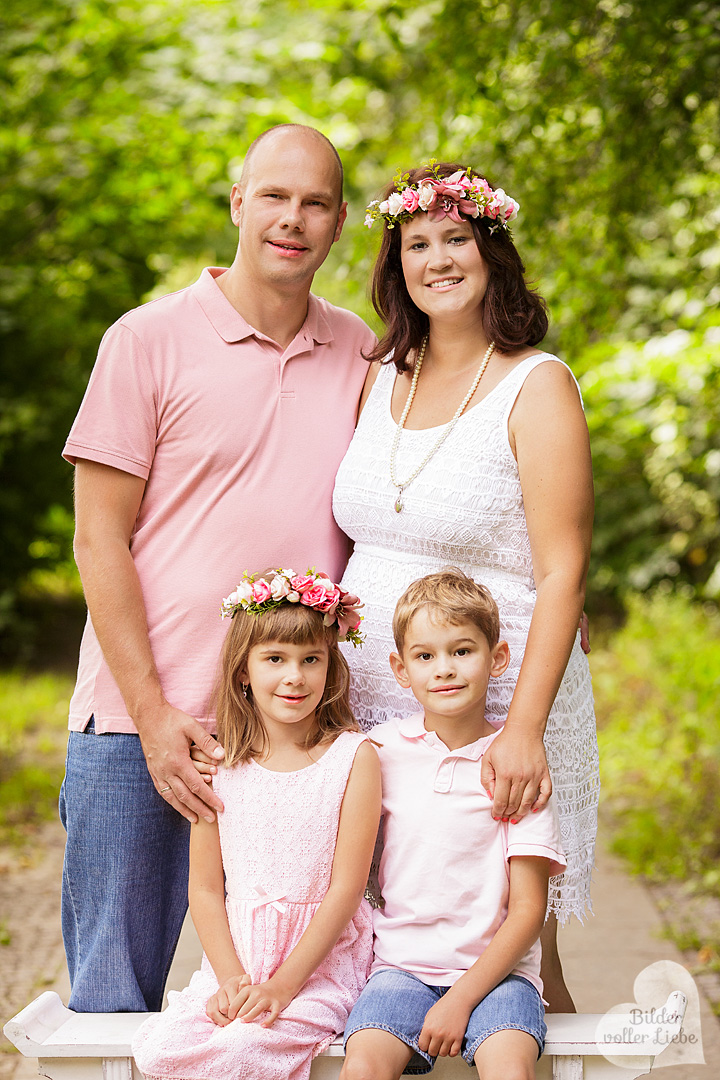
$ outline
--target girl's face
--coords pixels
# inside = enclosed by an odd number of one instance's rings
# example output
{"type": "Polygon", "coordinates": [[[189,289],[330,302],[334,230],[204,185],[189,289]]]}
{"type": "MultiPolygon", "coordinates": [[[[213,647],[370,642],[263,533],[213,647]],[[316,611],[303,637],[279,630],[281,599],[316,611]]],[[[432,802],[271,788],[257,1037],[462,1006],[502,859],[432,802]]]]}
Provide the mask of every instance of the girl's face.
{"type": "Polygon", "coordinates": [[[324,692],[328,669],[329,655],[327,642],[321,640],[313,643],[301,645],[270,641],[252,647],[248,656],[246,676],[252,690],[253,698],[269,733],[275,725],[300,725],[307,733],[314,722],[314,714],[324,692]]]}
{"type": "Polygon", "coordinates": [[[455,320],[461,316],[482,322],[482,302],[486,293],[489,276],[487,267],[478,249],[471,224],[465,220],[458,224],[447,217],[435,222],[429,220],[426,213],[416,213],[412,220],[401,225],[401,260],[406,284],[410,297],[419,309],[427,314],[431,320],[455,320]]]}

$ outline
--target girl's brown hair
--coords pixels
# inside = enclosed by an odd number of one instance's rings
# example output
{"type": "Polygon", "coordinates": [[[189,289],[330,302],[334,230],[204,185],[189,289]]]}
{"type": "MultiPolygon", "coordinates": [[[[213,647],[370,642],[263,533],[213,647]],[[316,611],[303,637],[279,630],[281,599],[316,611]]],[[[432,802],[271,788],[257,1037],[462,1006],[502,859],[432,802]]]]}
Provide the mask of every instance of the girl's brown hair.
{"type": "MultiPolygon", "coordinates": [[[[495,342],[499,351],[512,353],[524,347],[537,345],[545,336],[548,326],[547,308],[542,297],[528,287],[524,279],[525,268],[507,230],[499,226],[492,234],[493,220],[484,217],[466,219],[472,227],[477,247],[490,272],[487,291],[482,303],[484,328],[488,339],[495,342]]],[[[372,298],[375,309],[386,325],[386,332],[372,352],[365,357],[368,361],[388,361],[390,354],[399,372],[412,370],[408,355],[419,348],[429,329],[429,318],[413,302],[406,287],[401,261],[401,226],[389,229],[385,222],[380,250],[377,257],[372,278],[372,298]]],[[[414,168],[403,174],[411,185],[435,176],[446,177],[467,167],[454,163],[439,163],[432,168],[414,168]]],[[[397,188],[391,182],[381,197],[385,200],[397,188]]]]}
{"type": "Polygon", "coordinates": [[[343,730],[359,731],[349,706],[349,669],[337,643],[337,626],[325,626],[320,612],[300,604],[294,605],[287,603],[257,616],[238,609],[224,643],[220,673],[214,696],[218,739],[225,750],[224,764],[228,767],[261,754],[267,746],[267,735],[261,717],[254,703],[251,688],[247,687],[247,696],[243,693],[248,657],[252,647],[273,641],[284,644],[310,645],[323,642],[328,646],[328,668],[325,689],[316,711],[316,726],[308,735],[306,749],[334,739],[343,730]]]}

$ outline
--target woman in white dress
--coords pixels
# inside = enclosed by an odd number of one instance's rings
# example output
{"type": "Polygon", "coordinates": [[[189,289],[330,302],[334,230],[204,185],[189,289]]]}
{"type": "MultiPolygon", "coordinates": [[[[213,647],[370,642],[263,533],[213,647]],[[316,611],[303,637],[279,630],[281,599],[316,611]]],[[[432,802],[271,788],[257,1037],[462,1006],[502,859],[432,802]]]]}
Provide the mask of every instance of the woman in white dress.
{"type": "Polygon", "coordinates": [[[456,566],[488,586],[499,605],[503,636],[510,643],[511,665],[488,693],[488,720],[505,727],[483,762],[483,782],[494,781],[495,813],[511,821],[544,805],[552,788],[557,796],[568,871],[550,882],[548,918],[542,937],[544,989],[552,1011],[574,1011],[557,952],[557,923],[589,910],[599,787],[596,733],[589,671],[578,633],[590,550],[593,501],[589,440],[577,383],[561,360],[536,348],[548,329],[544,302],[524,284],[524,268],[507,229],[518,204],[472,171],[453,164],[438,164],[397,176],[380,202],[370,203],[366,224],[383,221],[383,238],[373,277],[373,301],[388,329],[373,354],[355,436],[337,475],[334,497],[335,519],[355,543],[342,587],[365,598],[365,648],[346,654],[351,668],[355,714],[364,727],[418,711],[416,702],[394,682],[387,658],[394,647],[390,623],[396,600],[412,580],[446,565],[456,566]]]}

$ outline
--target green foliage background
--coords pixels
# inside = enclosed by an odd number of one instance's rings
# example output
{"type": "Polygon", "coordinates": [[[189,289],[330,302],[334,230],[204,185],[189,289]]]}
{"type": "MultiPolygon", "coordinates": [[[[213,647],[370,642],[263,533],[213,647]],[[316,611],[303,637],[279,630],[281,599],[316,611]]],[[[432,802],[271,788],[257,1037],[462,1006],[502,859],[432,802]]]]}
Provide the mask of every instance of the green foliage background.
{"type": "Polygon", "coordinates": [[[473,163],[521,201],[516,240],[551,307],[554,324],[547,346],[560,352],[583,378],[595,443],[599,496],[597,544],[591,584],[594,602],[617,606],[621,590],[668,578],[710,596],[718,593],[717,467],[720,175],[717,86],[720,82],[720,18],[716,4],[683,0],[480,0],[472,5],[452,0],[245,0],[6,0],[0,15],[0,237],[3,255],[0,283],[0,617],[10,617],[19,592],[69,584],[71,471],[58,457],[106,326],[150,295],[187,284],[205,262],[228,263],[235,249],[226,200],[248,142],[274,122],[297,121],[317,125],[336,143],[346,164],[351,215],[346,234],[317,278],[317,291],[368,316],[365,286],[375,241],[362,227],[362,207],[394,170],[434,155],[473,163]],[[667,335],[688,331],[681,343],[667,356],[667,335]]]}
{"type": "Polygon", "coordinates": [[[604,808],[613,825],[613,846],[635,870],[657,878],[683,878],[720,897],[720,790],[717,783],[717,764],[720,757],[720,719],[717,706],[720,695],[720,619],[717,613],[661,588],[646,598],[636,594],[628,599],[628,620],[623,628],[591,658],[604,788],[604,808]]]}

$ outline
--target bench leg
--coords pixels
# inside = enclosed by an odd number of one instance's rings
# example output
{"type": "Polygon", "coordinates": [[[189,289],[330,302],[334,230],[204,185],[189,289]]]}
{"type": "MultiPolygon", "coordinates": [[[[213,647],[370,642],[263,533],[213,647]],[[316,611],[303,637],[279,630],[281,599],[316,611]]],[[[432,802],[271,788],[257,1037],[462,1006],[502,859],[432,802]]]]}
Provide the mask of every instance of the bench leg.
{"type": "Polygon", "coordinates": [[[553,1080],[583,1080],[584,1072],[584,1064],[582,1056],[555,1056],[553,1059],[553,1070],[552,1072],[553,1080]]]}
{"type": "Polygon", "coordinates": [[[104,1058],[102,1064],[102,1072],[103,1080],[133,1080],[133,1058],[104,1058]]]}

